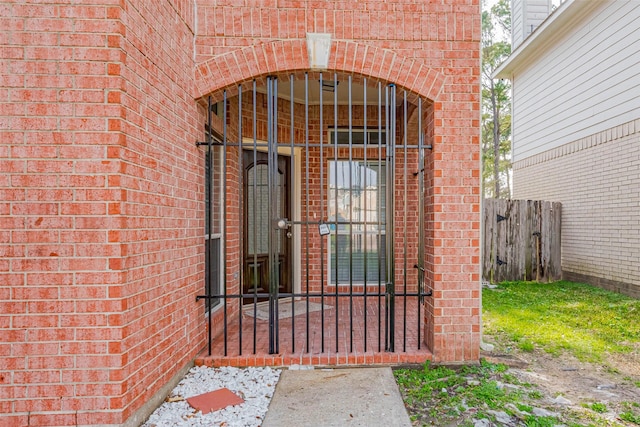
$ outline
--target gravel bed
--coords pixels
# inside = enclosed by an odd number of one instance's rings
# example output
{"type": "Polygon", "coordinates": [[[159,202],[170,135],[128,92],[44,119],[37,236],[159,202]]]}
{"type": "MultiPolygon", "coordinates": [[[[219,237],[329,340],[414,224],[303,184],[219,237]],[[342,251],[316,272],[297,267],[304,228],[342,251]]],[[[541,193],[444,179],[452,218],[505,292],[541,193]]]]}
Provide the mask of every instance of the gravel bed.
{"type": "Polygon", "coordinates": [[[192,368],[174,389],[165,401],[149,418],[142,426],[147,427],[182,426],[208,426],[243,427],[260,426],[266,413],[280,375],[280,370],[265,367],[240,369],[231,367],[210,368],[202,366],[192,368]],[[245,400],[243,404],[231,406],[204,415],[190,406],[184,399],[219,389],[225,387],[245,400]]]}

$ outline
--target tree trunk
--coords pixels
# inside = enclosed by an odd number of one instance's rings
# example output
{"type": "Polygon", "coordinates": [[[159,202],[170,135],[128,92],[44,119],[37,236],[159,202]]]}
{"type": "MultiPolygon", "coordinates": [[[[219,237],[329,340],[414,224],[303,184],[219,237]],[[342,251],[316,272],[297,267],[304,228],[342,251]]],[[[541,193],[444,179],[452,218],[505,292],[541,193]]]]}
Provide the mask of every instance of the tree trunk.
{"type": "Polygon", "coordinates": [[[507,158],[506,153],[503,153],[503,159],[505,167],[506,183],[506,193],[505,195],[507,199],[511,199],[511,193],[510,170],[510,165],[507,164],[507,158]]]}

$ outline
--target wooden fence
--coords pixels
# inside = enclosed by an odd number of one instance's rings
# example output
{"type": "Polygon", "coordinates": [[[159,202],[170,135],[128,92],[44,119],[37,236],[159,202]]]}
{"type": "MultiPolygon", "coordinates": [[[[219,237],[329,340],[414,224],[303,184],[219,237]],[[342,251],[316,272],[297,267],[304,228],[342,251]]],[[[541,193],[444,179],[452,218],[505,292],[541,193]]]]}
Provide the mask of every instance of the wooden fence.
{"type": "Polygon", "coordinates": [[[561,203],[555,202],[523,200],[485,199],[483,215],[483,280],[492,283],[519,280],[547,282],[561,279],[561,203]]]}

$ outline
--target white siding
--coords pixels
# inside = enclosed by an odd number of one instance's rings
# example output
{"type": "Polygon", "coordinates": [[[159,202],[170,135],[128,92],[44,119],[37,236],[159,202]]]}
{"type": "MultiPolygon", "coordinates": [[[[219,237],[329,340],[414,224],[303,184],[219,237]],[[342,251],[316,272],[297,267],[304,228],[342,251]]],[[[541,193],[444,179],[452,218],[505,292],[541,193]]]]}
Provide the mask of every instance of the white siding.
{"type": "Polygon", "coordinates": [[[551,9],[551,4],[550,0],[527,0],[525,6],[525,20],[524,35],[525,39],[529,35],[545,20],[550,13],[551,9]]]}
{"type": "Polygon", "coordinates": [[[511,4],[512,16],[512,51],[519,45],[547,18],[551,11],[551,0],[512,0],[511,4]]]}
{"type": "Polygon", "coordinates": [[[523,16],[524,0],[512,0],[511,5],[512,34],[512,50],[513,50],[524,41],[524,25],[523,16]]]}
{"type": "Polygon", "coordinates": [[[615,1],[605,2],[558,37],[539,60],[534,60],[523,69],[514,71],[513,92],[513,120],[514,162],[542,152],[633,120],[640,117],[640,1],[615,1]]]}

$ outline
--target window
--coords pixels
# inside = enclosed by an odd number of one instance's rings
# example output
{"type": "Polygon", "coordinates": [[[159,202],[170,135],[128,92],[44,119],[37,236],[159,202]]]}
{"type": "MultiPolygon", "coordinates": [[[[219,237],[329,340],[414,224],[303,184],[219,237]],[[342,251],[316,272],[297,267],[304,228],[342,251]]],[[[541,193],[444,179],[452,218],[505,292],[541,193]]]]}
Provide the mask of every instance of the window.
{"type": "MultiPolygon", "coordinates": [[[[366,140],[367,145],[378,146],[379,140],[384,147],[386,142],[385,138],[387,134],[383,131],[380,133],[378,129],[372,128],[368,128],[365,133],[365,129],[351,129],[351,141],[353,145],[363,145],[366,140]]],[[[349,144],[349,133],[348,129],[337,129],[337,133],[335,129],[328,130],[330,143],[333,144],[336,140],[336,133],[337,135],[337,140],[338,144],[349,144]]]]}
{"type": "MultiPolygon", "coordinates": [[[[222,147],[219,145],[213,145],[211,152],[207,151],[205,159],[205,286],[209,288],[205,290],[205,294],[213,295],[221,293],[222,273],[221,269],[223,252],[222,243],[222,229],[223,225],[222,204],[222,147]]],[[[220,299],[207,299],[205,307],[207,311],[220,304],[220,299]]]]}
{"type": "Polygon", "coordinates": [[[383,162],[361,160],[349,161],[329,161],[329,182],[328,203],[330,215],[329,226],[331,231],[329,248],[330,276],[332,284],[359,283],[384,283],[386,279],[385,275],[386,243],[385,227],[386,213],[385,205],[386,197],[386,169],[383,162]]]}

